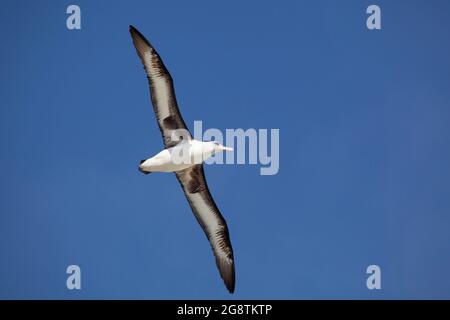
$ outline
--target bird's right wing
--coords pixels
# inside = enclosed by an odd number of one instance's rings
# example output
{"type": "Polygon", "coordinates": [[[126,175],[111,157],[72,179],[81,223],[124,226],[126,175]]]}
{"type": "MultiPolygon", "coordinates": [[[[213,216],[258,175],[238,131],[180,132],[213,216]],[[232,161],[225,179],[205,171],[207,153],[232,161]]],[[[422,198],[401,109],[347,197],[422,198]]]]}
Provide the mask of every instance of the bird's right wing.
{"type": "Polygon", "coordinates": [[[172,77],[164,65],[159,55],[146,38],[134,27],[130,25],[130,33],[138,55],[143,63],[149,83],[151,98],[154,110],[163,138],[165,147],[168,148],[177,144],[181,141],[174,139],[180,137],[183,139],[191,139],[191,136],[179,111],[176,99],[172,77]],[[181,134],[172,137],[173,131],[178,129],[181,134]]]}
{"type": "Polygon", "coordinates": [[[192,210],[199,223],[203,229],[210,243],[215,256],[217,266],[221,276],[228,290],[233,294],[235,286],[235,273],[233,251],[231,244],[227,225],[215,203],[209,191],[204,174],[203,165],[199,164],[175,173],[183,189],[192,210]]]}

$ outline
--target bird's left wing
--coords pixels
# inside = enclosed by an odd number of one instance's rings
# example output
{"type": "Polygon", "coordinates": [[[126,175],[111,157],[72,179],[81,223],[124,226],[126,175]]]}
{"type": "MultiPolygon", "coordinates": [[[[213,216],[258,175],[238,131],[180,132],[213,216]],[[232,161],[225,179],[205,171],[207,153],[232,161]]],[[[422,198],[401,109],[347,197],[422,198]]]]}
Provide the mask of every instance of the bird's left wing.
{"type": "Polygon", "coordinates": [[[235,273],[233,251],[231,244],[227,225],[215,203],[208,189],[202,165],[199,164],[175,173],[183,189],[192,210],[194,214],[209,240],[216,259],[216,263],[222,278],[228,290],[233,294],[235,286],[235,273]]]}
{"type": "Polygon", "coordinates": [[[191,136],[183,119],[179,111],[178,107],[172,78],[159,55],[147,39],[134,27],[130,25],[130,33],[138,55],[143,63],[147,76],[149,84],[152,103],[153,107],[163,138],[165,147],[169,148],[179,143],[179,140],[173,138],[191,139],[191,136]],[[178,129],[182,129],[176,136],[172,137],[173,131],[178,129]]]}

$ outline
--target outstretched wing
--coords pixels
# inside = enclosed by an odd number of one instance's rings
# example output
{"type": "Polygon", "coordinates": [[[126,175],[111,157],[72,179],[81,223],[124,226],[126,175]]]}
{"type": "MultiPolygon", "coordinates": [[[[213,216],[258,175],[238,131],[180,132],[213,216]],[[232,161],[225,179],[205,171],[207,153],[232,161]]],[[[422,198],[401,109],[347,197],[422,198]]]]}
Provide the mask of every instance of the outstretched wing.
{"type": "Polygon", "coordinates": [[[229,236],[228,228],[226,223],[215,203],[209,191],[204,174],[203,166],[200,164],[175,173],[182,187],[194,214],[209,240],[216,259],[216,263],[222,278],[228,290],[233,294],[235,286],[235,274],[233,252],[229,236]]]}
{"type": "Polygon", "coordinates": [[[168,148],[175,145],[180,141],[172,139],[181,136],[182,139],[190,139],[191,136],[179,111],[176,99],[172,78],[160,57],[156,51],[145,37],[134,27],[130,25],[130,33],[138,55],[143,63],[147,76],[149,84],[152,104],[163,138],[165,147],[168,148]],[[173,130],[178,130],[177,136],[172,137],[173,130]]]}

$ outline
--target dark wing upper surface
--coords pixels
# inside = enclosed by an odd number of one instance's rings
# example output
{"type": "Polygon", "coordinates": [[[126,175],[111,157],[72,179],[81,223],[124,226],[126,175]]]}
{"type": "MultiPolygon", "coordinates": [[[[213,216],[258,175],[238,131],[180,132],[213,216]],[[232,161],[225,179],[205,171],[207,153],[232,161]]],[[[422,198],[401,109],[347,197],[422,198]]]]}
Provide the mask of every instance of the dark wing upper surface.
{"type": "Polygon", "coordinates": [[[200,164],[175,173],[182,187],[194,214],[209,240],[216,259],[216,263],[222,278],[228,290],[232,293],[235,287],[235,273],[233,252],[229,236],[228,228],[226,223],[215,203],[208,189],[203,170],[203,166],[200,164]]]}
{"type": "Polygon", "coordinates": [[[159,55],[146,38],[134,27],[130,25],[130,33],[138,55],[143,63],[149,83],[151,98],[154,110],[163,138],[166,148],[176,145],[178,142],[177,140],[173,141],[172,134],[175,129],[183,129],[186,136],[182,137],[190,139],[190,135],[186,125],[179,111],[176,99],[172,77],[164,65],[159,55]]]}

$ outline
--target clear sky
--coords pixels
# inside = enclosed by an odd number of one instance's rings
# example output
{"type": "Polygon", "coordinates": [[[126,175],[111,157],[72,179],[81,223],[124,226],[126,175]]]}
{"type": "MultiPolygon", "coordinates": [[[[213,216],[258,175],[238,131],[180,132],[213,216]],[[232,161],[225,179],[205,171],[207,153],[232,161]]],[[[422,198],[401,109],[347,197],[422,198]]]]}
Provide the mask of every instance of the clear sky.
{"type": "Polygon", "coordinates": [[[450,2],[446,0],[422,1],[146,1],[2,1],[0,7],[0,166],[0,298],[243,298],[292,299],[315,298],[450,298],[450,2]],[[194,120],[203,120],[203,128],[280,128],[280,171],[275,176],[261,176],[257,165],[208,165],[205,169],[211,191],[229,226],[236,262],[236,294],[229,296],[218,274],[210,248],[173,174],[142,175],[137,169],[139,160],[152,156],[162,148],[162,141],[149,101],[147,80],[128,33],[128,24],[133,24],[155,45],[174,78],[179,105],[188,126],[192,129],[194,120]],[[366,7],[377,3],[382,9],[382,31],[369,31],[366,26],[366,7]],[[366,267],[374,263],[382,267],[382,290],[369,291],[366,286],[366,267]],[[82,30],[66,29],[66,6],[75,3],[82,8],[82,30]],[[70,291],[66,288],[66,266],[78,264],[82,271],[82,289],[70,291]]]}

